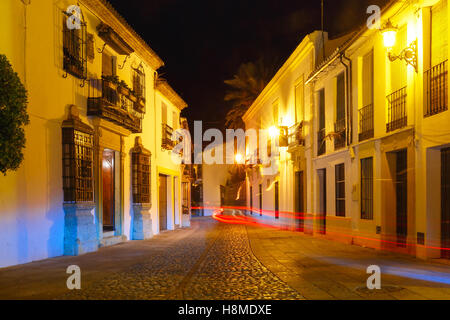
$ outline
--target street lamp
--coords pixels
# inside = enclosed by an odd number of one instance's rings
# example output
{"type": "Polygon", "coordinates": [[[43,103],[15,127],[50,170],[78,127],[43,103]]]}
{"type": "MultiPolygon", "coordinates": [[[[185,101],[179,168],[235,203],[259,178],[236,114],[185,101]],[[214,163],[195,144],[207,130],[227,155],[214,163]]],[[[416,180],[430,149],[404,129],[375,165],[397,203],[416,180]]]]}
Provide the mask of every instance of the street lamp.
{"type": "Polygon", "coordinates": [[[383,37],[383,41],[384,45],[388,50],[388,59],[392,62],[398,59],[403,60],[408,64],[414,67],[415,71],[418,72],[417,51],[417,39],[410,43],[410,45],[402,50],[398,55],[392,54],[392,49],[395,45],[398,28],[393,25],[389,19],[381,30],[381,33],[383,37]]]}
{"type": "Polygon", "coordinates": [[[384,46],[390,50],[394,46],[396,41],[396,37],[398,29],[394,26],[393,25],[389,19],[381,31],[383,38],[384,46]]]}
{"type": "Polygon", "coordinates": [[[235,162],[238,164],[242,164],[243,162],[243,156],[239,153],[238,152],[235,156],[235,162]]]}
{"type": "Polygon", "coordinates": [[[271,126],[268,130],[269,136],[272,138],[274,138],[278,136],[280,132],[279,131],[278,127],[274,126],[271,126]]]}

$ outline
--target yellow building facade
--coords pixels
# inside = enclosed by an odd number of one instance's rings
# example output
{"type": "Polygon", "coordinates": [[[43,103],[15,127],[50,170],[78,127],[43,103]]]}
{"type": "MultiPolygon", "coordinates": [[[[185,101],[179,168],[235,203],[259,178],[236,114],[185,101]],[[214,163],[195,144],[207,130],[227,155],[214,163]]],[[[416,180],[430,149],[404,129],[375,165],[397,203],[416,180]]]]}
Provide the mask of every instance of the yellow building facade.
{"type": "Polygon", "coordinates": [[[180,111],[187,106],[166,81],[159,80],[157,70],[164,64],[161,59],[110,5],[107,1],[99,0],[65,1],[33,1],[7,0],[0,3],[2,18],[0,24],[0,53],[5,54],[28,91],[30,125],[25,127],[26,143],[23,162],[19,170],[0,177],[0,246],[2,250],[0,266],[7,266],[67,254],[79,254],[129,239],[145,239],[164,230],[189,225],[190,210],[182,210],[183,199],[191,195],[182,191],[183,170],[181,165],[171,161],[173,143],[167,143],[167,125],[172,130],[180,127],[180,111]]]}

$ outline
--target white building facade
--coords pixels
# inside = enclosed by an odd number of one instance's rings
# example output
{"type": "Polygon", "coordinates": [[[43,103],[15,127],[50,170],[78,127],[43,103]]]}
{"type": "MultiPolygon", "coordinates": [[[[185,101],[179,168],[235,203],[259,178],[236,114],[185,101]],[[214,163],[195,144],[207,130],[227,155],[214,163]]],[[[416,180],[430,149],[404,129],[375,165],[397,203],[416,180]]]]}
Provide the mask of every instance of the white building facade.
{"type": "MultiPolygon", "coordinates": [[[[450,145],[447,62],[448,56],[448,6],[446,0],[408,2],[392,1],[382,10],[381,27],[389,21],[396,27],[396,41],[392,47],[386,46],[383,32],[365,27],[346,37],[340,39],[325,41],[325,48],[337,48],[333,51],[326,50],[325,59],[312,64],[312,72],[306,75],[303,101],[305,108],[302,136],[305,142],[301,156],[296,156],[291,147],[281,148],[278,181],[280,190],[279,205],[272,201],[277,198],[270,194],[262,204],[263,210],[287,210],[295,224],[288,226],[317,236],[339,241],[410,254],[423,258],[448,258],[450,243],[449,145],[450,145]],[[304,219],[293,219],[300,212],[304,219]],[[291,158],[286,163],[284,157],[289,154],[291,158]]],[[[286,82],[276,77],[290,64],[289,59],[245,115],[245,122],[250,125],[261,117],[255,110],[269,117],[273,112],[273,101],[281,101],[284,109],[293,110],[296,81],[286,82]],[[260,106],[260,100],[271,91],[270,103],[260,106]]],[[[261,177],[262,189],[250,171],[249,180],[253,190],[263,189],[263,198],[272,177],[261,177]]],[[[252,207],[259,199],[253,196],[252,207]]],[[[278,126],[282,129],[284,123],[279,121],[278,126]]]]}

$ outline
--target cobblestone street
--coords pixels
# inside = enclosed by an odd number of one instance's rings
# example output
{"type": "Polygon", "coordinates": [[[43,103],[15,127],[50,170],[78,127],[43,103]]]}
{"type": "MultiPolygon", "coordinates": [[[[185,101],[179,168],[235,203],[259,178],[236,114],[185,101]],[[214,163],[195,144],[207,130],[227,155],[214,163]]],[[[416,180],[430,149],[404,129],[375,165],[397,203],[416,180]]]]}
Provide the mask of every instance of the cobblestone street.
{"type": "Polygon", "coordinates": [[[59,257],[8,268],[0,269],[0,299],[32,298],[49,299],[252,299],[450,299],[450,266],[441,263],[420,261],[413,258],[329,241],[291,232],[241,225],[220,223],[210,218],[194,218],[191,228],[167,232],[145,241],[132,241],[111,247],[103,248],[97,252],[75,257],[59,257]],[[378,264],[382,271],[382,289],[370,292],[365,287],[367,276],[365,268],[372,264],[378,264]],[[73,264],[81,266],[82,289],[70,291],[66,288],[66,267],[73,264]]]}

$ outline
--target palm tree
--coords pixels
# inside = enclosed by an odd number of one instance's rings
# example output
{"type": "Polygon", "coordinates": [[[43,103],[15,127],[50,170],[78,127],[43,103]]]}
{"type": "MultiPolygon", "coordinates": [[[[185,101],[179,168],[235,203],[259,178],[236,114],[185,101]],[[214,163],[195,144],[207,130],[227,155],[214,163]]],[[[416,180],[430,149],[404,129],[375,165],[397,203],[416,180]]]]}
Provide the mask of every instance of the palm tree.
{"type": "Polygon", "coordinates": [[[254,62],[243,63],[239,66],[237,74],[231,79],[223,81],[232,88],[225,94],[224,101],[232,101],[233,106],[227,114],[226,117],[226,127],[234,129],[245,127],[242,118],[242,117],[261,92],[270,80],[274,73],[278,65],[273,61],[268,62],[263,57],[254,62]]]}

